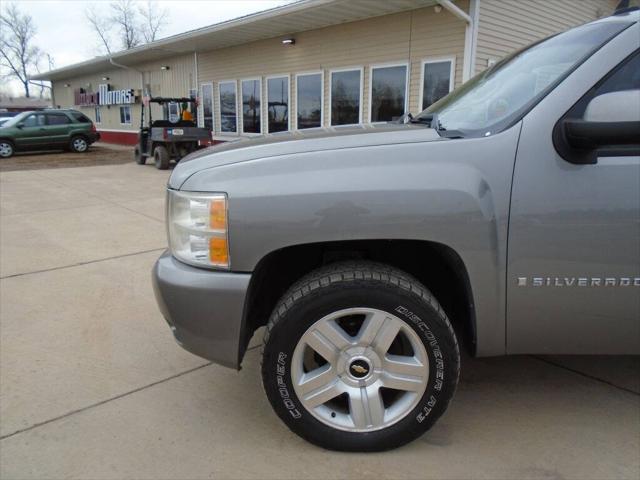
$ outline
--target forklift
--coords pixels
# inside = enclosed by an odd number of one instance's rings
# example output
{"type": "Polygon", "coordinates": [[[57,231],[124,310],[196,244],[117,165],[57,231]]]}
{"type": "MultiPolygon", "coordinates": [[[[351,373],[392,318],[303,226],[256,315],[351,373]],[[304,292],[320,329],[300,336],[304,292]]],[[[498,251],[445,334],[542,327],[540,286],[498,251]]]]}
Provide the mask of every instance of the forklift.
{"type": "Polygon", "coordinates": [[[134,151],[134,157],[136,164],[145,165],[148,157],[153,157],[156,168],[163,170],[169,167],[171,160],[178,161],[185,156],[194,151],[204,147],[200,145],[201,141],[211,141],[211,129],[198,127],[192,112],[196,112],[197,102],[195,98],[182,98],[150,97],[146,102],[142,101],[140,130],[138,136],[138,142],[134,151]],[[162,105],[166,120],[152,120],[151,103],[162,105]],[[148,121],[145,127],[145,105],[148,112],[148,121]]]}

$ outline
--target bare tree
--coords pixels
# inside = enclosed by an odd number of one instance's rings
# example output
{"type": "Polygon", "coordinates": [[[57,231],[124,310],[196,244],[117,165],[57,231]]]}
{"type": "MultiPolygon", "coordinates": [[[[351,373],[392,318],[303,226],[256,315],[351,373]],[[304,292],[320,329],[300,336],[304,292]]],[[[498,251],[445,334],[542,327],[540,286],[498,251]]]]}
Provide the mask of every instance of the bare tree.
{"type": "Polygon", "coordinates": [[[140,6],[139,11],[143,19],[142,32],[143,37],[146,43],[152,42],[156,40],[158,34],[165,25],[166,27],[168,12],[165,8],[160,8],[157,1],[147,0],[146,5],[140,6]]]}
{"type": "Polygon", "coordinates": [[[85,17],[95,32],[99,39],[107,54],[111,54],[111,47],[110,30],[113,26],[113,22],[111,18],[106,16],[101,16],[99,12],[95,9],[95,5],[90,5],[85,10],[85,17]]]}
{"type": "MultiPolygon", "coordinates": [[[[41,80],[36,81],[32,81],[31,83],[38,86],[40,90],[39,95],[40,99],[46,98],[50,98],[50,95],[52,89],[50,84],[46,83],[41,80]],[[48,89],[48,93],[49,95],[45,95],[45,89],[48,89]]],[[[49,53],[44,54],[44,59],[41,57],[42,60],[46,60],[46,66],[48,71],[54,70],[55,66],[54,59],[49,53]]],[[[35,68],[38,74],[42,73],[40,67],[40,62],[36,62],[35,68]]]]}
{"type": "Polygon", "coordinates": [[[14,97],[14,93],[12,89],[9,85],[5,84],[0,84],[0,100],[9,99],[10,99],[14,97]]]}
{"type": "Polygon", "coordinates": [[[119,30],[119,35],[123,49],[130,49],[135,47],[141,43],[139,32],[139,28],[134,0],[117,0],[110,4],[112,12],[111,18],[114,24],[119,30]]]}
{"type": "Polygon", "coordinates": [[[156,0],[146,0],[142,2],[135,0],[115,0],[108,4],[108,9],[106,13],[97,2],[93,2],[85,9],[85,16],[88,22],[98,37],[101,47],[110,55],[114,50],[113,38],[117,36],[122,49],[129,49],[139,45],[143,42],[147,43],[156,40],[160,32],[167,24],[168,10],[161,8],[156,0]]]}
{"type": "Polygon", "coordinates": [[[26,98],[30,97],[30,85],[29,72],[37,69],[37,65],[42,53],[33,43],[36,28],[30,15],[21,13],[15,4],[11,4],[6,7],[5,13],[0,14],[0,66],[8,72],[2,76],[8,79],[15,79],[22,83],[26,98]]]}

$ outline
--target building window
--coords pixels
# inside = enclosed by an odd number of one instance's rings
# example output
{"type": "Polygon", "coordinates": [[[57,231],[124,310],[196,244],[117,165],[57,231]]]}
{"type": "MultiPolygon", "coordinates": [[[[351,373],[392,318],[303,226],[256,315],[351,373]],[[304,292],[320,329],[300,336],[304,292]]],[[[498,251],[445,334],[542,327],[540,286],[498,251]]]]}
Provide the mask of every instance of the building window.
{"type": "Polygon", "coordinates": [[[452,57],[451,59],[435,60],[426,60],[422,62],[422,79],[421,83],[422,87],[420,97],[420,107],[422,111],[448,94],[453,89],[454,83],[455,61],[452,57]]]}
{"type": "Polygon", "coordinates": [[[127,106],[120,106],[119,111],[120,109],[120,123],[124,125],[131,125],[131,108],[128,104],[127,106]]]}
{"type": "Polygon", "coordinates": [[[213,84],[209,83],[201,84],[202,96],[202,115],[203,121],[202,125],[208,129],[213,130],[213,110],[214,112],[213,103],[213,84]]]}
{"type": "Polygon", "coordinates": [[[101,112],[100,107],[95,107],[94,111],[95,117],[95,123],[97,124],[101,124],[101,112]]]}
{"type": "Polygon", "coordinates": [[[296,129],[318,128],[322,126],[323,104],[323,73],[318,73],[300,74],[296,76],[296,85],[297,99],[296,103],[297,109],[297,122],[296,129]]]}
{"type": "Polygon", "coordinates": [[[389,65],[387,66],[372,67],[370,79],[369,122],[386,122],[394,120],[402,116],[405,112],[406,108],[407,77],[408,65],[389,65]]]}
{"type": "Polygon", "coordinates": [[[289,85],[290,81],[288,76],[267,78],[267,125],[268,133],[280,132],[289,130],[289,85]]]}
{"type": "Polygon", "coordinates": [[[261,133],[261,81],[258,79],[249,79],[241,81],[242,111],[242,118],[243,122],[242,129],[243,133],[261,133]]]}
{"type": "Polygon", "coordinates": [[[237,133],[237,95],[236,93],[237,85],[235,81],[230,81],[228,82],[219,82],[219,89],[220,121],[220,129],[221,133],[237,133]]]}
{"type": "Polygon", "coordinates": [[[361,123],[362,119],[362,104],[361,100],[362,92],[362,69],[331,71],[330,99],[331,113],[331,125],[349,125],[361,123]]]}

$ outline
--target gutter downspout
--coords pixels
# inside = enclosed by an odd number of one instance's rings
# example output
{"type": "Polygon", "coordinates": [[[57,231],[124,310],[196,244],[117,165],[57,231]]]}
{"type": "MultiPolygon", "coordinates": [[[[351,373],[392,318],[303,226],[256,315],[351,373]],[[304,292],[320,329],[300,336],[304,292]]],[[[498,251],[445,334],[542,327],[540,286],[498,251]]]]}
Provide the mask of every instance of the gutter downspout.
{"type": "Polygon", "coordinates": [[[480,7],[480,0],[470,0],[470,15],[473,23],[472,27],[471,38],[471,48],[469,72],[469,78],[475,77],[476,71],[476,64],[477,42],[479,29],[480,7]]]}
{"type": "Polygon", "coordinates": [[[462,80],[463,84],[474,75],[475,69],[475,55],[477,36],[477,25],[480,0],[470,0],[470,15],[465,12],[457,6],[450,0],[437,0],[438,4],[466,23],[465,34],[465,39],[463,59],[462,80]]]}

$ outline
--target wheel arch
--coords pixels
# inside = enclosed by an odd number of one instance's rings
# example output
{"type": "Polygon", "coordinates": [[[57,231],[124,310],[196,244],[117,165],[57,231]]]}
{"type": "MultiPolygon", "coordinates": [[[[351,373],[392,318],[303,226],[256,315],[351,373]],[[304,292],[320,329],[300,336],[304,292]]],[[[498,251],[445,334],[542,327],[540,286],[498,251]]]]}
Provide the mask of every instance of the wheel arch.
{"type": "Polygon", "coordinates": [[[254,269],[246,297],[239,349],[238,365],[240,365],[250,340],[256,330],[267,323],[272,310],[280,298],[293,283],[311,271],[328,264],[345,260],[372,260],[396,267],[414,276],[432,292],[444,308],[463,346],[471,355],[475,355],[477,335],[475,307],[470,279],[465,265],[459,254],[452,248],[441,243],[423,240],[348,240],[346,241],[322,242],[289,246],[270,252],[261,258],[254,269]]]}

